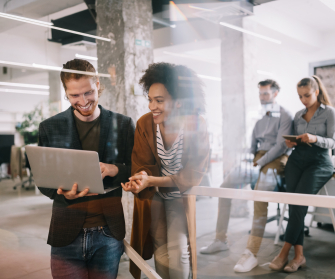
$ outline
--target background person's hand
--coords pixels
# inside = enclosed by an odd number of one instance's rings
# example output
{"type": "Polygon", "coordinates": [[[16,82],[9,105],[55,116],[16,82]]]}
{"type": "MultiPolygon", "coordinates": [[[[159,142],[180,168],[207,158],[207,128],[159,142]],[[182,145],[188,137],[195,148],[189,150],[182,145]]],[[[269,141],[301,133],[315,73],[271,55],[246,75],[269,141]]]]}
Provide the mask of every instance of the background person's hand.
{"type": "Polygon", "coordinates": [[[287,140],[285,140],[285,143],[288,148],[292,148],[296,146],[298,145],[296,144],[298,143],[287,140]]]}
{"type": "Polygon", "coordinates": [[[118,167],[112,164],[108,164],[100,162],[100,166],[102,178],[103,180],[106,176],[115,177],[118,173],[118,167]]]}
{"type": "Polygon", "coordinates": [[[58,188],[57,193],[58,194],[60,195],[64,195],[65,198],[69,200],[71,200],[82,197],[87,196],[99,195],[92,193],[88,194],[89,190],[88,188],[80,192],[77,192],[78,186],[79,185],[75,183],[72,187],[72,189],[68,191],[64,191],[62,188],[58,188]]]}
{"type": "Polygon", "coordinates": [[[317,142],[317,137],[314,135],[307,133],[297,136],[297,139],[301,139],[302,142],[307,143],[313,143],[317,142]]]}

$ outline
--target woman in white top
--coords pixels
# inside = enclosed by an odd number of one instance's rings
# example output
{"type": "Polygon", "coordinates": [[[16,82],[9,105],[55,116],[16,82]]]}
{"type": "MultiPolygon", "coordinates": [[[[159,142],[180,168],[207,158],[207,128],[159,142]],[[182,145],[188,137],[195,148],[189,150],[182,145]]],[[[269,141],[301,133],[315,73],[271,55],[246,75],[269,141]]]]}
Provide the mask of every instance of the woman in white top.
{"type": "MultiPolygon", "coordinates": [[[[145,259],[149,259],[154,252],[156,271],[163,279],[188,279],[191,265],[193,278],[196,278],[195,198],[181,194],[191,187],[199,185],[208,165],[209,149],[209,144],[205,121],[199,114],[204,112],[204,96],[201,82],[195,73],[186,67],[164,63],[157,63],[149,66],[140,81],[148,97],[150,113],[144,115],[137,121],[132,159],[132,176],[129,182],[123,185],[124,191],[131,191],[136,194],[135,201],[131,246],[145,259]]],[[[136,266],[131,266],[131,272],[136,279],[141,275],[136,266]]]]}

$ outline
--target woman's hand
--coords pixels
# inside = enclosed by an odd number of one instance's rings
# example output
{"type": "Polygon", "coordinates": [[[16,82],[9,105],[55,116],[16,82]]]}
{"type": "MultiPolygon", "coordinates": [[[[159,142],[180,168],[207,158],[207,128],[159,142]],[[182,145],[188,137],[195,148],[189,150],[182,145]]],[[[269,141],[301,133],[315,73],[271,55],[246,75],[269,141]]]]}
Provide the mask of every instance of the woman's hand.
{"type": "Polygon", "coordinates": [[[134,182],[127,182],[125,183],[121,183],[121,185],[124,191],[129,192],[134,192],[132,191],[136,189],[140,187],[134,183],[136,185],[131,184],[134,182]]]}
{"type": "Polygon", "coordinates": [[[302,142],[307,143],[313,143],[317,142],[317,137],[314,135],[307,133],[297,136],[297,140],[298,139],[300,138],[302,142]]]}
{"type": "Polygon", "coordinates": [[[130,180],[129,183],[131,183],[132,187],[132,192],[134,193],[138,193],[140,192],[149,186],[149,182],[150,178],[145,171],[140,171],[142,172],[137,173],[128,179],[130,180]]]}
{"type": "Polygon", "coordinates": [[[121,183],[122,188],[127,192],[134,192],[136,191],[140,188],[139,183],[138,185],[135,181],[132,181],[128,182],[124,183],[126,184],[121,183]]]}
{"type": "Polygon", "coordinates": [[[149,186],[149,177],[145,171],[140,171],[142,172],[137,173],[133,176],[129,178],[130,181],[124,184],[122,182],[121,184],[124,190],[128,192],[138,193],[145,189],[145,188],[149,186]]]}
{"type": "Polygon", "coordinates": [[[296,144],[298,143],[287,140],[285,140],[285,142],[288,148],[292,148],[296,146],[298,145],[296,144]]]}

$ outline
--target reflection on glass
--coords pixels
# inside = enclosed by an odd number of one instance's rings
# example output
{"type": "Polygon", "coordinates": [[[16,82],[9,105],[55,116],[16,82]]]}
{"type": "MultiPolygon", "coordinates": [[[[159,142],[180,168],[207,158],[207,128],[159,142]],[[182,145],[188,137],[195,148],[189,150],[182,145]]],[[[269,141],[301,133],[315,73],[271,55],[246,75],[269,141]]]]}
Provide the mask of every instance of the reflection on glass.
{"type": "MultiPolygon", "coordinates": [[[[243,188],[249,183],[254,190],[269,191],[273,191],[280,186],[281,176],[284,171],[288,156],[287,154],[288,150],[284,140],[283,135],[291,134],[292,128],[292,118],[288,112],[275,101],[280,89],[279,85],[276,81],[268,79],[264,81],[259,82],[259,97],[262,108],[262,118],[256,122],[252,134],[251,146],[250,151],[254,156],[252,163],[255,169],[251,171],[250,178],[244,175],[243,170],[241,173],[242,163],[234,169],[226,179],[220,187],[227,188],[243,188]]],[[[264,202],[254,202],[254,216],[250,236],[248,240],[246,249],[237,263],[234,268],[234,272],[248,272],[258,265],[257,256],[264,233],[265,226],[267,222],[268,209],[268,203],[264,202]]],[[[201,254],[211,254],[220,251],[228,250],[227,232],[230,213],[231,200],[227,199],[220,199],[216,233],[216,237],[213,243],[200,249],[201,254]]]]}
{"type": "MultiPolygon", "coordinates": [[[[145,258],[154,255],[155,267],[158,274],[163,278],[187,279],[192,273],[193,279],[197,278],[195,219],[195,197],[182,194],[192,187],[199,185],[207,170],[209,157],[209,142],[205,120],[200,114],[205,112],[204,95],[202,88],[202,83],[195,73],[187,67],[168,63],[155,63],[150,65],[141,79],[140,83],[147,94],[150,112],[142,116],[137,123],[132,159],[132,176],[129,182],[123,185],[124,191],[130,191],[136,194],[135,201],[131,244],[140,255],[145,258]]],[[[140,271],[136,266],[132,265],[130,271],[134,274],[140,271]]]]}

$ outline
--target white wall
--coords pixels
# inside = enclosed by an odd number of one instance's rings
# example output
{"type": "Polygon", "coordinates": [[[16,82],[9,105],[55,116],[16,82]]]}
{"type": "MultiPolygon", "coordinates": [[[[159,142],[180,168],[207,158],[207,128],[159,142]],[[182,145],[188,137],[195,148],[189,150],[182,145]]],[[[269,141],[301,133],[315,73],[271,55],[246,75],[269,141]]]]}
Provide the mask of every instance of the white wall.
{"type": "MultiPolygon", "coordinates": [[[[280,84],[281,90],[277,98],[278,103],[289,110],[294,116],[297,111],[304,108],[299,99],[296,89],[296,84],[303,78],[309,76],[309,63],[325,60],[335,59],[335,32],[320,32],[317,37],[319,41],[312,47],[307,37],[304,44],[300,35],[299,39],[292,39],[292,31],[285,35],[282,30],[278,31],[270,28],[262,22],[262,24],[254,17],[246,17],[244,20],[244,28],[253,32],[267,36],[281,41],[283,44],[276,44],[244,33],[245,43],[245,69],[247,124],[247,129],[249,139],[255,122],[259,117],[256,112],[260,109],[258,97],[258,92],[257,83],[262,80],[269,78],[275,80],[280,84]],[[257,73],[258,69],[269,73],[268,75],[257,73]]],[[[309,25],[305,28],[311,28],[309,25]]]]}

